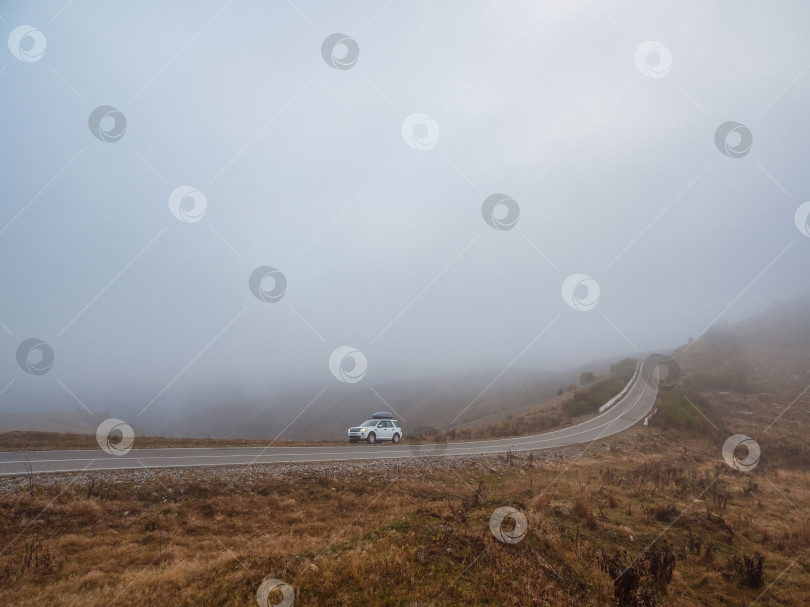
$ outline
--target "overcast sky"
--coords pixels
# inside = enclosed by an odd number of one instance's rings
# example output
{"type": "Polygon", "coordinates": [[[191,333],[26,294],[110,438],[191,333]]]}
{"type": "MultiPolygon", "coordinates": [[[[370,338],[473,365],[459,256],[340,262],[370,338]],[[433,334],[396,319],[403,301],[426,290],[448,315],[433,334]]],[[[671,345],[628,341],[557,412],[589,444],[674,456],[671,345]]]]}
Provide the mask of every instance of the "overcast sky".
{"type": "Polygon", "coordinates": [[[0,408],[11,410],[75,398],[94,404],[137,389],[151,406],[166,410],[198,390],[268,390],[292,380],[335,384],[328,358],[340,346],[352,346],[368,361],[363,383],[474,368],[497,371],[508,365],[560,369],[599,358],[674,347],[721,319],[735,320],[807,290],[810,243],[793,219],[808,193],[810,54],[807,2],[691,1],[672,3],[609,1],[510,2],[425,2],[206,1],[129,3],[3,2],[0,29],[10,44],[0,52],[2,196],[0,200],[0,408]],[[47,372],[27,373],[18,362],[18,346],[31,337],[47,343],[22,358],[36,367],[51,348],[54,362],[47,372]],[[250,274],[267,265],[285,278],[262,280],[266,302],[250,291],[250,274]],[[170,195],[193,194],[170,208],[170,195]],[[331,48],[336,33],[349,38],[331,48]]]}

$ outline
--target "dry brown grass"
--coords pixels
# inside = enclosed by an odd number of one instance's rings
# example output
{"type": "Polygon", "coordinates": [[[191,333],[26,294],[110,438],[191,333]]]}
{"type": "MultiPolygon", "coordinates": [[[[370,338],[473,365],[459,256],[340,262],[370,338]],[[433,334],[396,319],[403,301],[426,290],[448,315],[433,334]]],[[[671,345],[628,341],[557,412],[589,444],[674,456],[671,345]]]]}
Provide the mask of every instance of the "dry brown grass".
{"type": "Polygon", "coordinates": [[[255,604],[255,591],[266,576],[284,580],[296,589],[296,605],[607,605],[614,599],[614,586],[600,555],[619,553],[618,562],[654,562],[643,550],[661,536],[677,557],[669,583],[640,566],[640,589],[663,605],[748,605],[763,591],[747,585],[735,564],[759,552],[764,556],[764,584],[772,583],[756,605],[801,605],[810,591],[806,552],[810,546],[810,521],[803,508],[810,500],[810,478],[806,470],[765,465],[748,474],[736,473],[722,463],[718,445],[706,438],[688,438],[671,431],[643,430],[644,440],[589,447],[583,454],[538,465],[525,454],[512,454],[474,466],[413,474],[367,472],[361,466],[340,475],[300,478],[234,474],[232,486],[191,472],[181,480],[137,482],[122,474],[113,482],[48,487],[41,484],[1,497],[0,541],[6,548],[0,556],[0,605],[234,606],[255,604]],[[490,513],[507,504],[525,513],[530,527],[525,539],[514,546],[497,541],[487,528],[490,513]]]}

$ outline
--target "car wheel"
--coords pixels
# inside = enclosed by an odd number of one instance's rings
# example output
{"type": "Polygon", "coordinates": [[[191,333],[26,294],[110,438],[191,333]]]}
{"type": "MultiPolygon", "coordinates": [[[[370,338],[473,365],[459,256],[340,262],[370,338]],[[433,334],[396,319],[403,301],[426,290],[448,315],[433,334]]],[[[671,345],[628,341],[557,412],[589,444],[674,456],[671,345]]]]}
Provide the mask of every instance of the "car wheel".
{"type": "Polygon", "coordinates": [[[393,445],[394,444],[398,444],[400,441],[400,435],[397,433],[395,433],[392,438],[393,445]]]}
{"type": "Polygon", "coordinates": [[[369,444],[374,444],[376,441],[376,437],[375,433],[370,433],[367,438],[368,445],[369,444]]]}

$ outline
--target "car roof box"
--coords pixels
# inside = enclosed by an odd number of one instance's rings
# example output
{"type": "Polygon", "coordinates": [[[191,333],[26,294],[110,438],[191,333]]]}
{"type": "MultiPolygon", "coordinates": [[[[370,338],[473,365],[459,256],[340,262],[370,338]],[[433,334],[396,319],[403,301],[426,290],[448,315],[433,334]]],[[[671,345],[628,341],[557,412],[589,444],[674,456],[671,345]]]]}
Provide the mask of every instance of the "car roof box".
{"type": "Polygon", "coordinates": [[[379,412],[373,414],[372,418],[377,419],[392,419],[393,415],[389,412],[379,412]]]}

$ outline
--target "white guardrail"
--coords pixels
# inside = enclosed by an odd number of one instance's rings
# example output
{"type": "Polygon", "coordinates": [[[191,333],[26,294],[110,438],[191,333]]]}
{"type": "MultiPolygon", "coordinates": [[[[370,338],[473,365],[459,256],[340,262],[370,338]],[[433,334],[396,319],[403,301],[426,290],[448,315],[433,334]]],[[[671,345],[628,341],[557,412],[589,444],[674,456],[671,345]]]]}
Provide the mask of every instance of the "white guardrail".
{"type": "Polygon", "coordinates": [[[643,361],[639,361],[633,376],[631,378],[627,384],[621,391],[620,393],[613,397],[599,408],[599,413],[603,412],[623,397],[624,397],[630,388],[636,380],[640,372],[641,366],[643,361]]]}

